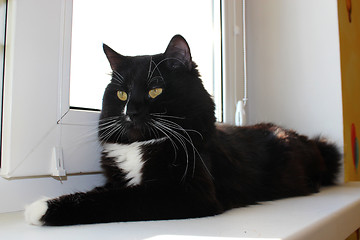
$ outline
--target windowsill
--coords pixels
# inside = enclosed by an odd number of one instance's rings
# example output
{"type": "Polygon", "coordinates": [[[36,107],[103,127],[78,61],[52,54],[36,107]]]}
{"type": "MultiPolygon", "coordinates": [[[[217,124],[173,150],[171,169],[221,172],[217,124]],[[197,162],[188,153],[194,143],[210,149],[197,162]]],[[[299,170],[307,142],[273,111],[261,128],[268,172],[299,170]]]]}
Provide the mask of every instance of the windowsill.
{"type": "Polygon", "coordinates": [[[353,182],[339,186],[324,188],[320,193],[305,197],[298,197],[263,203],[264,204],[243,208],[235,209],[218,216],[205,218],[186,220],[160,221],[100,224],[65,227],[41,227],[31,226],[25,223],[21,212],[0,214],[0,230],[2,239],[123,239],[149,239],[154,240],[193,239],[197,240],[206,239],[257,239],[318,239],[337,240],[344,239],[360,227],[360,182],[353,182]]]}

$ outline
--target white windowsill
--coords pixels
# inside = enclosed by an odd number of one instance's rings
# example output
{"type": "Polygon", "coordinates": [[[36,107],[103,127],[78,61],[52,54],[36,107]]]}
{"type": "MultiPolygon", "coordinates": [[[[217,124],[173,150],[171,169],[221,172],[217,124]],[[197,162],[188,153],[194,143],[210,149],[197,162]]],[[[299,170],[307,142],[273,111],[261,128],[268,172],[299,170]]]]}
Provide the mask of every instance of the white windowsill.
{"type": "Polygon", "coordinates": [[[360,182],[354,182],[339,186],[324,188],[320,193],[305,197],[298,197],[274,201],[244,208],[235,209],[214,217],[184,220],[139,222],[99,224],[64,227],[43,227],[31,226],[25,223],[21,212],[0,214],[0,227],[1,239],[112,239],[126,239],[175,240],[182,239],[186,240],[219,239],[229,240],[234,239],[306,239],[337,240],[344,239],[360,227],[360,182]]]}

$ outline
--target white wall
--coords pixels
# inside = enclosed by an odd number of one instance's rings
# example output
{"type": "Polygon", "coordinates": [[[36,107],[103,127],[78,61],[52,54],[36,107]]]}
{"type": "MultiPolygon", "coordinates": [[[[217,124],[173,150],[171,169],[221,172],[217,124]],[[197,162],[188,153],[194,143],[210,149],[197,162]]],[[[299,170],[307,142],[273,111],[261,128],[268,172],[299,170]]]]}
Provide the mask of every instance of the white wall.
{"type": "Polygon", "coordinates": [[[248,107],[248,121],[252,124],[264,121],[273,122],[311,136],[321,134],[328,137],[342,145],[343,141],[342,109],[339,46],[337,6],[337,0],[246,0],[247,49],[248,83],[249,96],[248,107]]]}

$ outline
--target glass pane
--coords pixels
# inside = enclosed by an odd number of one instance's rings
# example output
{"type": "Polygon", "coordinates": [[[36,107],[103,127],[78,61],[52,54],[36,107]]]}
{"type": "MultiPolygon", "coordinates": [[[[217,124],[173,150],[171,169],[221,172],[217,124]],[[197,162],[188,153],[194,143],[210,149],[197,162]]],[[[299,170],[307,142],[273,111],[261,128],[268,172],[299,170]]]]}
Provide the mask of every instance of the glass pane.
{"type": "Polygon", "coordinates": [[[218,30],[214,25],[214,2],[219,2],[212,0],[124,0],[104,0],[100,2],[96,0],[73,0],[73,9],[72,47],[71,68],[70,106],[77,107],[100,109],[103,91],[110,80],[109,74],[111,70],[102,49],[102,43],[105,43],[122,55],[136,55],[155,54],[164,52],[172,36],[176,34],[182,34],[190,45],[193,59],[198,65],[205,86],[211,95],[214,91],[214,44],[214,32],[218,30]]]}

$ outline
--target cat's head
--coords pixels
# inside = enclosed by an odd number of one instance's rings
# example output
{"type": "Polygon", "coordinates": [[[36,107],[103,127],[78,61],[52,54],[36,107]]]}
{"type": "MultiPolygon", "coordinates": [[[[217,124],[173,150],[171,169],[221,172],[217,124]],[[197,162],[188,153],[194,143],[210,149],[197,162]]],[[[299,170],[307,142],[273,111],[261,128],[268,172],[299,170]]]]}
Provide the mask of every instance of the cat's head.
{"type": "Polygon", "coordinates": [[[103,48],[112,69],[112,78],[105,91],[103,98],[103,103],[99,126],[99,137],[102,142],[127,143],[164,138],[179,138],[178,134],[187,134],[203,138],[211,134],[214,129],[214,104],[210,96],[204,88],[195,64],[192,60],[189,47],[185,39],[181,35],[176,35],[171,40],[164,53],[155,55],[139,56],[123,56],[104,44],[103,48]]]}

